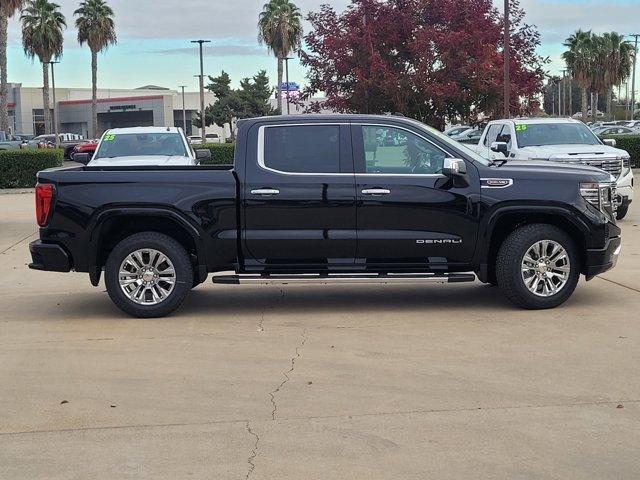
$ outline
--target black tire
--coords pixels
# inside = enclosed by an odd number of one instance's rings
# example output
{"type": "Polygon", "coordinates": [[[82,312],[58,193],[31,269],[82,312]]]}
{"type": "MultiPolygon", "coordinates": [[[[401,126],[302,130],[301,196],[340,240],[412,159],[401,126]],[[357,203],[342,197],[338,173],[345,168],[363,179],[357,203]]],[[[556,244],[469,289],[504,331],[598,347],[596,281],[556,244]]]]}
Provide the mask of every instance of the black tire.
{"type": "Polygon", "coordinates": [[[129,236],[116,245],[108,257],[105,269],[105,280],[108,294],[116,306],[124,312],[137,317],[146,318],[163,317],[174,311],[182,304],[193,284],[193,269],[188,255],[182,245],[169,236],[154,232],[144,232],[129,236]],[[154,305],[140,305],[127,297],[120,286],[119,277],[120,266],[128,255],[138,250],[147,248],[156,250],[162,253],[170,260],[174,267],[176,280],[173,289],[164,300],[154,305]]]}
{"type": "Polygon", "coordinates": [[[569,235],[561,229],[555,226],[547,224],[532,224],[520,228],[511,233],[499,248],[496,265],[496,275],[500,288],[508,299],[515,304],[526,309],[547,309],[559,306],[569,298],[577,286],[580,274],[580,259],[577,248],[569,235]],[[533,245],[542,240],[551,240],[561,245],[567,253],[570,264],[568,278],[564,286],[555,294],[545,297],[537,295],[528,289],[523,278],[522,269],[522,262],[526,253],[533,245]]]}
{"type": "Polygon", "coordinates": [[[625,206],[619,206],[616,213],[616,218],[617,220],[621,220],[625,218],[628,212],[629,206],[627,205],[625,206]]]}

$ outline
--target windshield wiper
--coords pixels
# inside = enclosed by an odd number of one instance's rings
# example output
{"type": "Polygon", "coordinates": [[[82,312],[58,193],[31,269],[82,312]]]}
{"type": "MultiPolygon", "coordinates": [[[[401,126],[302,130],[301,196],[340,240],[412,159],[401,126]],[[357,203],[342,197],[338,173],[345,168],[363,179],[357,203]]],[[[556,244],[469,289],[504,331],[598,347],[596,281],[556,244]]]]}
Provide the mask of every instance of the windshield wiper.
{"type": "Polygon", "coordinates": [[[492,160],[492,165],[499,167],[503,166],[504,165],[509,161],[507,160],[509,159],[506,158],[502,159],[492,160]]]}

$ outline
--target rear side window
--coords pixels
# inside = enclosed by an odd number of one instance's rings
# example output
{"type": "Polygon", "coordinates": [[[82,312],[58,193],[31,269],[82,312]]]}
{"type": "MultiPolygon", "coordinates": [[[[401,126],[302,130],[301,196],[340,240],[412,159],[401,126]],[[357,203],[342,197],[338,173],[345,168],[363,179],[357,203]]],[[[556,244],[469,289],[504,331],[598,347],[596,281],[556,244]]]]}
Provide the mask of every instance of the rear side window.
{"type": "Polygon", "coordinates": [[[340,133],[338,125],[304,125],[302,126],[288,126],[264,127],[264,166],[276,170],[289,173],[340,173],[340,133]]]}

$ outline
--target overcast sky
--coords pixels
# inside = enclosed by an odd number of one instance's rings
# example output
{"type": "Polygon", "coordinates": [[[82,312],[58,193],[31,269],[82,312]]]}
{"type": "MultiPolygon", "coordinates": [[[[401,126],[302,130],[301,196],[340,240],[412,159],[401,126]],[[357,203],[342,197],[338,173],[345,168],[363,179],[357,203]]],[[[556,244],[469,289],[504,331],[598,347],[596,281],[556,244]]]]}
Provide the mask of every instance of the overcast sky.
{"type": "MultiPolygon", "coordinates": [[[[264,0],[184,0],[180,2],[165,0],[109,0],[115,12],[119,43],[99,57],[99,87],[130,88],[151,84],[175,88],[183,84],[196,90],[198,68],[197,49],[189,44],[190,39],[204,38],[214,41],[206,50],[205,74],[217,74],[223,69],[231,75],[235,83],[242,77],[253,75],[259,69],[266,69],[275,84],[275,60],[257,42],[256,21],[264,0]]],[[[559,57],[563,49],[561,42],[577,28],[590,29],[598,32],[612,30],[627,34],[640,30],[640,0],[520,0],[527,13],[527,21],[536,25],[542,34],[543,44],[539,52],[553,59],[550,68],[555,74],[562,66],[559,57]]],[[[90,87],[90,55],[88,49],[79,47],[73,22],[73,11],[77,8],[78,0],[58,0],[69,26],[66,34],[64,58],[56,70],[57,86],[90,87]]],[[[41,66],[27,59],[22,52],[18,20],[15,16],[10,22],[9,57],[9,80],[29,86],[41,86],[41,66]]],[[[294,0],[306,16],[309,11],[317,10],[322,3],[328,3],[338,10],[344,9],[350,0],[294,0]]],[[[305,84],[304,71],[295,60],[290,63],[290,80],[305,84]]],[[[493,0],[496,4],[503,5],[503,0],[493,0]]]]}

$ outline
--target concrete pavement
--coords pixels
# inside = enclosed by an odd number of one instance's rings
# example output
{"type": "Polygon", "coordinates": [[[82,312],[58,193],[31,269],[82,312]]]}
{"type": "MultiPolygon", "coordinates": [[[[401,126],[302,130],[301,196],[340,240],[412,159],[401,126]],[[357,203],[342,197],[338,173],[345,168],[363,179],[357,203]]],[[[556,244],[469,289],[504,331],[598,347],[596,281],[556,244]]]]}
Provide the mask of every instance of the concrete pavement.
{"type": "Polygon", "coordinates": [[[129,319],[112,306],[103,287],[92,288],[86,275],[29,272],[27,244],[36,233],[32,195],[1,195],[0,204],[0,479],[112,479],[116,478],[317,479],[636,479],[640,474],[640,382],[637,372],[640,359],[640,226],[640,209],[635,205],[623,223],[623,253],[617,268],[588,283],[582,281],[573,297],[562,308],[540,312],[519,311],[504,300],[497,289],[479,284],[436,286],[321,286],[249,287],[202,285],[191,294],[182,309],[169,319],[129,319]]]}

